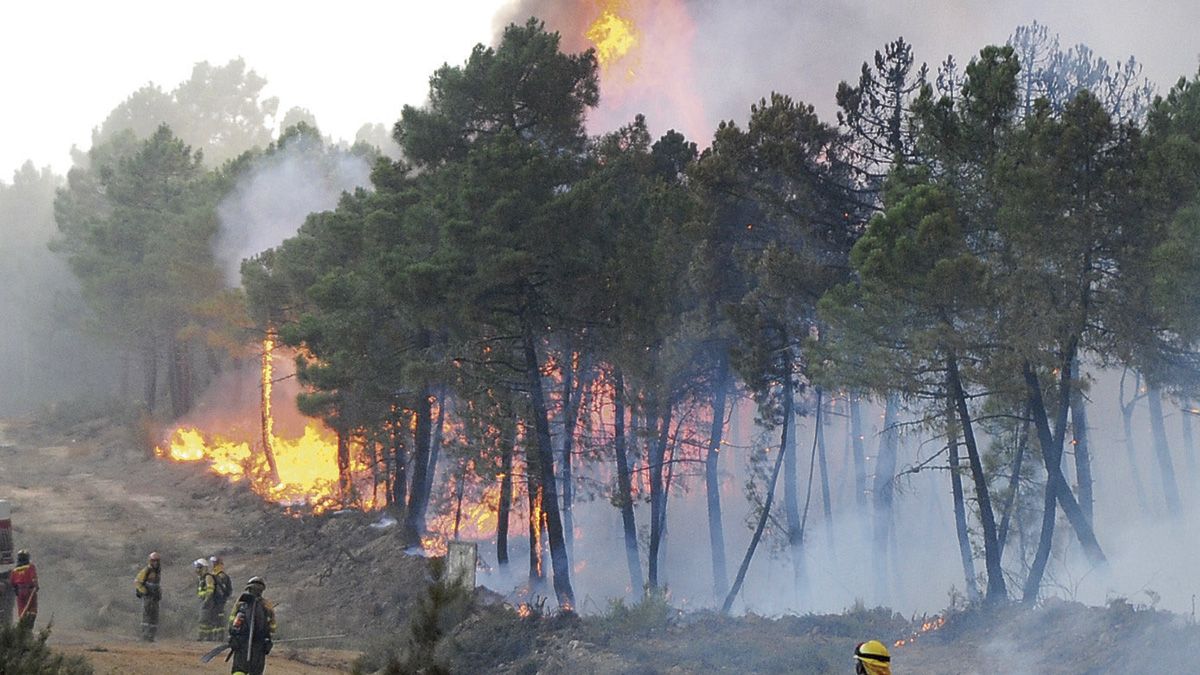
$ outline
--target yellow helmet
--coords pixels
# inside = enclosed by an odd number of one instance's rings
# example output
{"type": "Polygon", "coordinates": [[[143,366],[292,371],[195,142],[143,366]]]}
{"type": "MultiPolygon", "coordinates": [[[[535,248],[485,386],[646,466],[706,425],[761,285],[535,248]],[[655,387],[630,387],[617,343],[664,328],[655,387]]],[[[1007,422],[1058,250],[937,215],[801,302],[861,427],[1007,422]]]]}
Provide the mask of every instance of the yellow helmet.
{"type": "Polygon", "coordinates": [[[856,646],[854,654],[855,659],[862,661],[871,661],[883,663],[890,663],[890,655],[888,650],[884,644],[877,640],[871,640],[869,641],[860,643],[856,646]]]}

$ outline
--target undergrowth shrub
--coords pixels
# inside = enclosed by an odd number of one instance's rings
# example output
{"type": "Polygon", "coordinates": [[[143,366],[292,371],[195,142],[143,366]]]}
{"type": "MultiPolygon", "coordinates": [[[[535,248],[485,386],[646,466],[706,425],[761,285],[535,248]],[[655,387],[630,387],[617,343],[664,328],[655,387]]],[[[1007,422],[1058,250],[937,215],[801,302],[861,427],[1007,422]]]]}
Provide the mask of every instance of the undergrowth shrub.
{"type": "Polygon", "coordinates": [[[90,664],[81,657],[58,654],[45,645],[51,631],[49,626],[35,633],[12,624],[12,626],[0,626],[0,673],[18,675],[93,675],[94,671],[90,664]]]}

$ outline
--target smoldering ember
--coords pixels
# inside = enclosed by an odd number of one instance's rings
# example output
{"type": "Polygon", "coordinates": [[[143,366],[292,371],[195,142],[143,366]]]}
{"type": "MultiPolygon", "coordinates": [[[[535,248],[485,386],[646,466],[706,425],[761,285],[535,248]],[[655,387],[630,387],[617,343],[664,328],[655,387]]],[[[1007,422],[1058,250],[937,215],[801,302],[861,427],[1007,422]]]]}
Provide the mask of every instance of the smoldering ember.
{"type": "MultiPolygon", "coordinates": [[[[1200,416],[1200,6],[1057,3],[805,3],[678,0],[489,0],[458,11],[486,15],[495,34],[435,69],[409,73],[420,49],[395,39],[389,63],[365,58],[379,23],[476,40],[404,2],[357,33],[317,14],[230,32],[243,54],[278,48],[283,89],[252,58],[205,51],[221,31],[189,31],[159,54],[191,74],[177,83],[71,94],[116,102],[83,139],[55,135],[70,167],[24,162],[0,190],[0,672],[27,673],[719,673],[1141,673],[1193,671],[1200,511],[1195,427],[1200,416]],[[427,90],[348,135],[318,120],[325,102],[355,103],[355,87],[324,92],[311,59],[328,52],[324,70],[370,71],[381,92],[415,77],[427,90]],[[287,70],[303,59],[311,79],[287,70]]],[[[36,93],[13,91],[10,107],[36,106],[36,93]]],[[[137,39],[106,23],[106,45],[137,39]]],[[[12,138],[41,131],[24,121],[5,126],[12,138]]]]}

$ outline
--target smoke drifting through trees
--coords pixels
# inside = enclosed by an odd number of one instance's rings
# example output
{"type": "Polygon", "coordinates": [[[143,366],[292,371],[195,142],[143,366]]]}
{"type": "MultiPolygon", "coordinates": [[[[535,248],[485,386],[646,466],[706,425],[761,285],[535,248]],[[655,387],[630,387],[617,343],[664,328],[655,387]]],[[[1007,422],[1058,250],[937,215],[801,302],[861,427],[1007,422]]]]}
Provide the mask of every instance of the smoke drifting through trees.
{"type": "MultiPolygon", "coordinates": [[[[830,487],[829,513],[822,513],[823,518],[809,517],[803,545],[781,545],[796,544],[794,521],[783,525],[781,521],[769,522],[776,554],[799,551],[804,566],[797,565],[797,560],[783,556],[757,556],[739,605],[765,613],[788,610],[842,609],[859,597],[871,603],[891,603],[898,610],[928,610],[942,607],[948,586],[962,578],[948,494],[949,480],[944,471],[932,470],[906,474],[907,469],[935,459],[940,449],[940,431],[922,428],[921,423],[936,426],[931,420],[918,420],[918,405],[899,414],[900,429],[883,421],[888,418],[878,401],[866,409],[865,418],[873,421],[862,433],[866,456],[864,456],[863,486],[871,479],[871,496],[888,494],[888,508],[879,510],[875,515],[884,537],[868,537],[858,479],[859,467],[853,464],[850,448],[856,448],[860,439],[849,421],[831,408],[824,436],[824,447],[830,448],[829,476],[833,478],[830,487]],[[881,448],[888,453],[887,466],[892,466],[890,453],[895,453],[895,469],[880,470],[880,455],[873,448],[881,448]],[[802,566],[807,585],[798,584],[796,569],[802,566]],[[888,565],[875,566],[885,555],[888,565]]],[[[687,444],[681,441],[678,429],[688,425],[700,429],[708,428],[694,416],[688,421],[684,410],[672,412],[671,407],[684,397],[676,389],[665,393],[642,389],[640,409],[631,417],[632,439],[643,454],[636,461],[641,462],[655,442],[654,453],[664,460],[648,471],[646,464],[637,465],[641,487],[649,471],[663,471],[668,457],[666,482],[671,494],[663,497],[669,506],[664,520],[648,524],[647,516],[662,514],[662,501],[654,510],[637,501],[637,522],[641,522],[643,535],[653,530],[658,541],[652,548],[662,551],[661,562],[655,561],[656,583],[672,590],[678,601],[691,604],[709,604],[714,596],[706,555],[696,554],[708,538],[702,528],[705,502],[700,497],[697,477],[688,475],[689,462],[697,461],[685,455],[687,444]],[[650,396],[665,396],[666,409],[649,407],[650,396]]],[[[1174,561],[1190,560],[1189,550],[1180,550],[1176,556],[1158,560],[1137,560],[1146,547],[1144,538],[1135,541],[1141,546],[1129,545],[1127,532],[1140,532],[1139,537],[1145,537],[1145,520],[1130,515],[1131,509],[1122,499],[1121,480],[1127,470],[1110,441],[1125,434],[1104,428],[1107,421],[1113,420],[1111,385],[1117,375],[1084,362],[1085,371],[1091,372],[1095,382],[1088,394],[1093,432],[1094,482],[1096,482],[1097,505],[1093,516],[1110,555],[1111,574],[1090,574],[1075,548],[1056,549],[1048,578],[1051,589],[1062,588],[1082,598],[1099,603],[1109,591],[1131,595],[1164,579],[1179,580],[1181,589],[1189,589],[1183,574],[1168,568],[1174,561]]],[[[227,274],[240,258],[271,246],[294,231],[309,211],[332,208],[339,189],[360,184],[365,178],[365,166],[344,167],[339,159],[332,168],[323,154],[318,161],[306,156],[296,138],[257,162],[257,170],[242,179],[218,210],[224,223],[220,256],[227,274]],[[280,225],[282,232],[269,238],[257,238],[280,225]],[[300,197],[313,197],[313,201],[296,204],[300,197]]],[[[755,414],[743,397],[733,417],[732,429],[721,454],[721,467],[718,474],[731,560],[737,560],[749,533],[742,520],[755,520],[755,503],[761,500],[762,484],[750,484],[750,500],[739,499],[738,490],[756,470],[761,478],[762,468],[777,456],[763,454],[763,448],[778,448],[779,419],[768,420],[774,431],[755,429],[755,414]]],[[[738,60],[712,47],[722,43],[711,38],[717,27],[758,50],[788,42],[775,40],[771,34],[752,34],[751,26],[771,25],[772,29],[792,30],[790,41],[814,28],[788,22],[778,17],[797,17],[795,12],[770,18],[760,10],[733,12],[730,8],[699,4],[677,5],[695,9],[694,34],[691,35],[694,57],[720,59],[722,67],[697,67],[695,71],[683,71],[683,83],[715,95],[706,110],[721,110],[724,89],[706,78],[719,74],[721,82],[739,79],[729,76],[728,64],[738,65],[738,60]],[[703,51],[697,44],[708,44],[703,51]]],[[[621,596],[627,583],[622,566],[612,563],[624,548],[624,533],[617,523],[618,512],[602,499],[574,508],[576,526],[582,534],[574,539],[575,564],[591,563],[582,569],[575,569],[576,598],[621,596]]],[[[406,315],[401,321],[413,321],[415,324],[364,321],[361,316],[350,317],[347,323],[364,328],[359,336],[363,353],[383,353],[396,345],[412,346],[431,362],[443,356],[445,335],[429,329],[431,324],[446,317],[435,313],[439,300],[450,301],[452,298],[429,295],[418,298],[419,310],[433,313],[433,318],[423,315],[416,319],[406,315]]],[[[1040,488],[1045,473],[1039,473],[1037,458],[1027,460],[1028,478],[1014,481],[1023,490],[1007,514],[1012,514],[1012,533],[1008,540],[1015,571],[1024,575],[1027,552],[1035,548],[1038,495],[1029,493],[1040,488]]],[[[444,263],[444,259],[433,259],[431,253],[439,250],[423,238],[438,219],[398,208],[396,211],[414,219],[399,224],[404,228],[403,245],[412,245],[416,251],[405,251],[420,264],[400,270],[413,285],[387,289],[391,293],[402,294],[412,304],[408,294],[419,295],[419,291],[438,291],[435,275],[425,263],[444,263]]],[[[527,332],[548,330],[547,325],[564,318],[539,304],[538,309],[529,310],[528,307],[549,300],[531,295],[528,287],[517,286],[519,293],[512,295],[512,288],[486,286],[483,283],[492,280],[485,275],[468,279],[467,291],[478,293],[492,304],[467,305],[464,314],[492,308],[497,298],[507,301],[514,299],[512,316],[520,317],[520,323],[504,327],[519,328],[527,332]],[[532,319],[524,311],[542,311],[532,319]]],[[[388,401],[388,395],[397,397],[391,400],[393,414],[402,409],[402,417],[411,411],[421,419],[403,418],[399,425],[406,430],[409,419],[428,430],[428,387],[432,375],[418,359],[396,372],[396,382],[417,383],[421,386],[404,389],[390,387],[385,393],[376,390],[355,390],[354,396],[377,396],[388,401]],[[415,412],[424,399],[425,414],[415,412]]],[[[547,335],[546,344],[524,339],[522,357],[516,363],[536,378],[543,353],[552,352],[559,368],[577,353],[557,343],[558,335],[547,335]]],[[[1151,464],[1149,435],[1137,430],[1134,444],[1134,458],[1146,463],[1147,508],[1149,517],[1166,511],[1166,504],[1157,507],[1157,497],[1163,494],[1155,480],[1161,467],[1151,464]]],[[[718,116],[744,120],[746,106],[771,89],[785,90],[789,87],[776,82],[743,96],[742,94],[727,94],[731,112],[718,112],[718,116]]],[[[818,14],[811,18],[828,33],[820,43],[828,43],[828,36],[845,23],[864,18],[865,8],[844,7],[845,14],[818,14]]],[[[390,196],[401,202],[414,195],[401,189],[416,189],[416,181],[400,168],[392,167],[384,177],[397,192],[390,196]]],[[[853,79],[854,65],[866,58],[872,50],[893,39],[892,33],[838,62],[839,78],[853,79]]],[[[781,351],[797,350],[808,325],[771,325],[768,328],[779,331],[781,351]]],[[[395,276],[370,277],[362,286],[350,286],[350,282],[362,283],[351,277],[336,277],[348,286],[330,285],[325,291],[343,292],[347,287],[363,293],[382,290],[395,276]]],[[[552,449],[562,448],[564,438],[557,429],[552,432],[539,428],[539,437],[536,443],[530,440],[530,425],[522,442],[528,447],[535,443],[544,456],[552,449]]],[[[1184,434],[1176,408],[1166,405],[1166,415],[1171,426],[1165,436],[1166,453],[1177,452],[1181,444],[1175,443],[1184,434]]],[[[488,173],[491,166],[469,165],[470,178],[493,180],[507,191],[514,187],[504,172],[488,173]]],[[[377,226],[378,220],[355,220],[356,213],[328,215],[328,219],[312,219],[312,232],[332,223],[335,226],[347,225],[347,221],[377,226]]],[[[746,62],[738,67],[762,77],[787,79],[765,65],[777,62],[774,54],[761,62],[746,62]]],[[[613,143],[612,153],[641,142],[649,154],[649,139],[642,130],[626,131],[626,136],[613,143]]],[[[798,424],[797,447],[809,447],[809,441],[816,443],[811,417],[798,424]]],[[[506,387],[505,377],[480,370],[469,375],[480,379],[469,382],[478,386],[482,380],[489,387],[506,387]]],[[[587,484],[608,478],[605,473],[587,465],[578,468],[578,483],[587,484]]],[[[990,489],[1002,489],[1009,481],[996,466],[987,467],[992,478],[990,489]]],[[[670,150],[653,150],[655,160],[664,160],[669,169],[673,159],[685,164],[687,152],[668,157],[670,150]]],[[[989,434],[993,446],[991,456],[1004,460],[1001,446],[1004,436],[1000,430],[989,434]]],[[[1153,409],[1148,405],[1135,410],[1136,430],[1150,429],[1144,416],[1153,409]]],[[[1167,539],[1164,531],[1164,545],[1186,546],[1197,538],[1177,536],[1181,527],[1174,527],[1175,539],[1167,539]]],[[[598,434],[601,440],[576,451],[584,455],[599,452],[606,440],[604,430],[598,434]]],[[[675,341],[673,336],[668,348],[687,353],[693,345],[686,338],[675,341]]],[[[487,211],[488,222],[497,227],[512,224],[504,219],[505,214],[487,211]]],[[[775,289],[759,298],[765,305],[789,297],[775,289]]],[[[655,368],[672,368],[667,360],[651,363],[653,359],[636,365],[644,370],[653,371],[655,368]]],[[[477,199],[473,204],[488,207],[477,191],[454,193],[464,199],[477,199]]],[[[772,100],[773,112],[790,113],[795,111],[784,100],[772,100]]],[[[1188,593],[1162,594],[1176,610],[1188,593]]],[[[793,470],[803,474],[810,466],[808,456],[799,456],[793,470]]],[[[355,204],[380,205],[360,195],[347,204],[351,212],[355,204]]],[[[361,370],[378,372],[376,369],[393,365],[383,358],[361,370]]],[[[466,247],[463,258],[473,262],[481,247],[466,247]]],[[[766,370],[763,379],[769,390],[779,372],[766,370]]],[[[663,264],[661,258],[642,258],[647,269],[663,264]]],[[[969,16],[948,10],[947,16],[966,24],[969,16]]],[[[706,138],[713,125],[693,132],[697,140],[706,138]]],[[[969,55],[986,41],[972,42],[961,54],[969,55]]],[[[530,151],[516,144],[503,149],[520,156],[520,151],[530,151]]],[[[1189,495],[1182,495],[1184,509],[1196,508],[1189,495]]],[[[371,320],[390,316],[382,312],[363,312],[371,320]]],[[[832,97],[833,86],[822,86],[820,97],[832,97]]],[[[443,470],[439,485],[449,485],[451,474],[443,470]]],[[[505,331],[487,335],[487,340],[504,340],[505,331]]],[[[655,326],[636,325],[652,337],[655,326]]],[[[464,235],[467,228],[449,230],[448,234],[464,235]]],[[[293,339],[313,340],[316,333],[298,336],[293,339]]],[[[489,349],[479,356],[480,363],[487,363],[489,349]]],[[[596,488],[592,496],[607,496],[604,489],[596,488]]],[[[1078,480],[1068,469],[1068,482],[1074,485],[1078,480]]],[[[912,38],[919,52],[923,49],[918,36],[912,38]]],[[[792,318],[792,314],[781,310],[774,315],[792,318]]],[[[521,202],[515,195],[504,207],[521,202]]],[[[341,273],[341,261],[329,269],[341,273]]],[[[438,161],[427,161],[431,174],[438,161]]],[[[749,225],[761,227],[763,222],[756,218],[749,225]]],[[[696,394],[689,404],[695,404],[703,398],[696,394]]],[[[814,509],[827,507],[815,499],[814,509]]],[[[366,411],[376,415],[387,407],[366,411]]],[[[342,352],[329,351],[334,357],[344,357],[342,352]]],[[[972,513],[971,522],[978,522],[978,512],[972,513]]],[[[1195,519],[1183,519],[1182,529],[1195,519]]],[[[657,124],[672,125],[671,117],[657,124]]],[[[562,268],[579,261],[562,261],[562,268]]],[[[625,103],[637,107],[637,100],[626,100],[625,103]]],[[[471,401],[467,405],[484,405],[482,401],[471,401]]],[[[368,234],[378,234],[369,227],[363,228],[368,234]]],[[[764,258],[763,264],[779,262],[764,258]]],[[[596,307],[596,312],[606,311],[604,306],[596,307]]],[[[678,173],[663,172],[678,179],[678,173]]],[[[342,328],[329,324],[330,331],[342,328]]],[[[397,419],[388,422],[396,429],[397,419]]],[[[545,418],[546,411],[534,411],[545,418]]],[[[884,19],[894,15],[884,11],[884,19]]],[[[1001,42],[1003,35],[990,41],[1001,42]]],[[[513,219],[520,226],[524,219],[513,219]]],[[[804,68],[793,68],[796,72],[804,72],[804,68]]],[[[659,351],[644,350],[658,356],[659,351]]],[[[977,509],[973,502],[966,508],[977,509]]],[[[1177,460],[1175,466],[1187,465],[1177,460]]],[[[472,217],[484,210],[473,211],[472,217]]]]}

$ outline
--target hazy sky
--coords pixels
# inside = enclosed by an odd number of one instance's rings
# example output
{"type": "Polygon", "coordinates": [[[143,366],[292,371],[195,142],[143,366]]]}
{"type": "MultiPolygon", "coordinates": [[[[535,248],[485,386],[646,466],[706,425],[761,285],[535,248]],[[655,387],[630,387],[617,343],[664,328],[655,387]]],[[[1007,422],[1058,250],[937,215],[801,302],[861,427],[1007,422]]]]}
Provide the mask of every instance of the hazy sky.
{"type": "Polygon", "coordinates": [[[239,56],[269,82],[266,95],[280,97],[280,115],[293,105],[311,109],[325,134],[348,139],[366,122],[393,123],[405,103],[421,103],[427,90],[429,73],[444,62],[462,63],[475,43],[491,41],[493,16],[505,0],[444,0],[440,2],[343,0],[318,3],[280,2],[273,0],[182,2],[158,0],[116,0],[98,3],[81,0],[17,0],[5,3],[0,22],[0,180],[10,183],[13,171],[27,159],[66,172],[71,144],[89,148],[91,129],[134,90],[151,81],[168,91],[189,77],[194,63],[207,60],[217,66],[239,56]]]}
{"type": "MultiPolygon", "coordinates": [[[[345,0],[307,5],[273,0],[182,2],[139,0],[17,0],[3,9],[0,37],[0,178],[5,182],[26,158],[64,173],[72,144],[88,148],[91,129],[132,92],[151,80],[168,91],[189,77],[194,63],[205,60],[219,66],[238,56],[269,81],[266,95],[280,98],[280,115],[294,105],[311,109],[326,135],[349,139],[364,122],[393,124],[404,103],[422,103],[431,71],[444,62],[462,64],[475,42],[492,42],[496,18],[522,20],[528,13],[597,12],[601,0],[374,0],[345,0]]],[[[611,113],[600,110],[594,120],[606,125],[628,121],[634,112],[648,112],[653,131],[674,125],[705,145],[718,119],[744,119],[750,103],[775,88],[814,104],[830,120],[837,81],[857,78],[858,65],[884,43],[902,34],[915,45],[918,59],[935,63],[952,51],[963,61],[985,44],[1002,42],[1016,25],[1039,19],[1061,35],[1065,46],[1083,41],[1110,60],[1136,54],[1163,90],[1179,76],[1195,74],[1200,44],[1200,3],[1195,0],[1005,0],[749,0],[623,0],[645,12],[684,6],[695,21],[691,71],[677,86],[700,98],[703,109],[689,116],[673,109],[662,85],[647,82],[644,98],[632,97],[611,113]]],[[[651,24],[645,42],[661,53],[676,35],[655,35],[651,24]]],[[[579,33],[564,40],[569,49],[587,44],[579,33]]],[[[612,88],[604,105],[613,107],[612,88]]]]}

